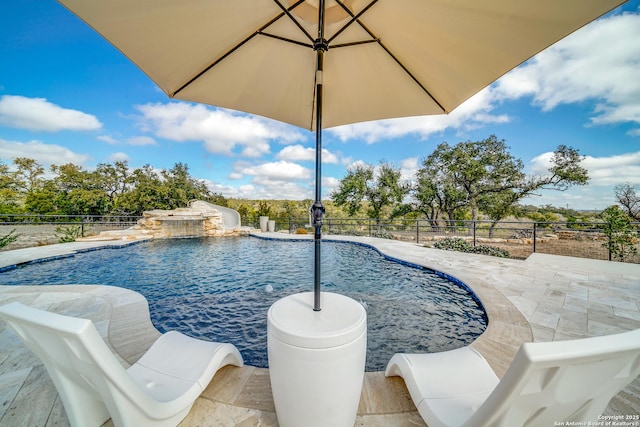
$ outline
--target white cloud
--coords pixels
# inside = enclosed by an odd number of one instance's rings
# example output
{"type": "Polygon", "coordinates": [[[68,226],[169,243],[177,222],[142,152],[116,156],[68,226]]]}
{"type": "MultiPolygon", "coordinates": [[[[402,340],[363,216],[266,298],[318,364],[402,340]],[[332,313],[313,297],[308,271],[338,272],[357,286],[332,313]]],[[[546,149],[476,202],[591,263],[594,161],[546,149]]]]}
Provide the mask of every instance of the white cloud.
{"type": "Polygon", "coordinates": [[[111,145],[120,145],[124,144],[128,145],[137,146],[158,145],[157,144],[156,140],[151,137],[143,135],[130,137],[124,140],[120,140],[110,135],[101,135],[96,138],[97,139],[111,145]]]}
{"type": "Polygon", "coordinates": [[[180,142],[193,141],[203,141],[207,151],[216,154],[232,155],[236,149],[240,148],[240,155],[247,157],[259,157],[270,152],[269,142],[273,141],[288,144],[305,139],[303,135],[292,127],[272,120],[219,108],[212,108],[201,105],[173,102],[165,104],[160,103],[140,105],[135,108],[141,113],[137,118],[140,127],[143,131],[151,132],[158,137],[180,142]]]}
{"type": "Polygon", "coordinates": [[[120,161],[126,162],[130,161],[130,157],[125,153],[121,152],[116,152],[111,154],[108,158],[109,161],[114,163],[120,161]]]}
{"type": "MultiPolygon", "coordinates": [[[[561,104],[578,103],[589,100],[597,102],[589,122],[594,125],[631,122],[640,124],[640,38],[640,13],[625,13],[600,19],[586,26],[542,52],[526,63],[504,76],[491,86],[479,92],[448,115],[422,116],[362,123],[328,129],[341,140],[360,139],[369,143],[411,135],[424,139],[449,129],[462,131],[475,129],[490,124],[510,122],[511,118],[507,115],[492,112],[504,101],[531,97],[534,104],[546,112],[561,104]]],[[[629,131],[629,136],[640,136],[640,128],[629,131]]]]}
{"type": "MultiPolygon", "coordinates": [[[[322,191],[323,195],[326,195],[326,197],[331,194],[337,190],[340,184],[341,180],[337,178],[333,177],[323,177],[322,180],[322,191]]],[[[310,198],[312,197],[307,197],[310,198]]]]}
{"type": "Polygon", "coordinates": [[[406,181],[410,181],[414,180],[417,172],[421,165],[417,157],[410,157],[402,160],[400,164],[401,178],[406,181]]]}
{"type": "Polygon", "coordinates": [[[242,173],[245,175],[253,175],[258,182],[270,181],[275,182],[292,182],[294,181],[308,179],[312,177],[312,171],[295,163],[283,161],[276,162],[270,162],[255,166],[251,166],[243,168],[242,173]]]}
{"type": "Polygon", "coordinates": [[[496,115],[491,112],[495,107],[495,101],[494,96],[490,89],[484,89],[472,97],[448,115],[420,116],[360,123],[352,125],[341,126],[327,130],[337,136],[340,140],[345,141],[352,139],[361,139],[369,143],[374,143],[381,140],[398,138],[408,135],[415,135],[421,139],[425,139],[434,134],[440,133],[448,129],[472,130],[489,123],[505,123],[509,121],[509,117],[505,115],[496,115]]]}
{"type": "Polygon", "coordinates": [[[219,192],[227,197],[244,197],[254,199],[287,199],[298,200],[312,197],[313,192],[310,181],[313,176],[312,170],[291,162],[284,161],[270,162],[254,165],[242,161],[235,163],[233,172],[227,178],[232,179],[241,179],[250,178],[250,183],[234,187],[226,186],[219,186],[219,192]]]}
{"type": "MultiPolygon", "coordinates": [[[[315,161],[316,151],[315,153],[315,148],[307,147],[297,144],[284,147],[276,156],[278,159],[288,161],[315,161]]],[[[323,164],[335,164],[339,163],[338,156],[328,150],[323,148],[322,151],[322,160],[323,164]]]]}
{"type": "Polygon", "coordinates": [[[513,99],[532,95],[534,104],[539,106],[546,112],[559,105],[594,100],[596,105],[591,118],[592,124],[605,124],[627,122],[640,123],[640,42],[640,14],[626,13],[619,15],[615,15],[595,21],[542,52],[527,63],[508,74],[498,81],[494,89],[496,98],[505,99],[513,99]]]}
{"type": "MultiPolygon", "coordinates": [[[[602,157],[586,156],[581,165],[588,170],[590,180],[586,186],[573,187],[563,192],[549,190],[540,192],[544,197],[544,204],[551,204],[557,206],[569,206],[578,209],[601,209],[615,203],[614,186],[628,182],[640,185],[640,152],[629,153],[602,157]]],[[[529,172],[536,175],[546,175],[551,164],[552,152],[546,152],[532,159],[529,166],[529,172]]],[[[539,197],[534,196],[522,202],[538,205],[539,197]]]]}
{"type": "Polygon", "coordinates": [[[259,199],[280,199],[299,200],[311,198],[312,193],[303,185],[292,183],[288,183],[274,186],[269,183],[261,184],[248,184],[237,186],[232,186],[208,182],[207,184],[209,189],[214,192],[229,198],[242,198],[254,200],[259,199]]]}
{"type": "Polygon", "coordinates": [[[156,141],[152,138],[147,136],[135,136],[137,137],[132,137],[127,139],[127,144],[136,146],[155,145],[156,145],[156,141]]]}
{"type": "Polygon", "coordinates": [[[4,95],[0,99],[0,124],[10,127],[35,131],[40,131],[55,132],[63,130],[80,131],[101,129],[102,125],[95,116],[75,110],[64,108],[50,102],[43,98],[29,98],[21,96],[4,95]]]}
{"type": "Polygon", "coordinates": [[[118,140],[113,137],[109,135],[101,135],[96,138],[97,139],[111,145],[116,145],[120,143],[118,140]]]}
{"type": "MultiPolygon", "coordinates": [[[[581,166],[587,169],[590,178],[588,186],[608,186],[612,187],[625,182],[630,182],[636,184],[640,184],[640,152],[636,152],[604,157],[585,156],[581,166]]],[[[536,175],[546,175],[551,164],[553,152],[547,152],[535,157],[531,160],[530,171],[536,175]]]]}
{"type": "Polygon", "coordinates": [[[89,159],[88,155],[73,152],[67,148],[59,145],[50,144],[46,144],[40,141],[18,142],[0,139],[0,148],[1,158],[8,163],[17,157],[26,157],[35,160],[42,165],[47,167],[53,164],[60,165],[70,163],[81,165],[89,159]]]}

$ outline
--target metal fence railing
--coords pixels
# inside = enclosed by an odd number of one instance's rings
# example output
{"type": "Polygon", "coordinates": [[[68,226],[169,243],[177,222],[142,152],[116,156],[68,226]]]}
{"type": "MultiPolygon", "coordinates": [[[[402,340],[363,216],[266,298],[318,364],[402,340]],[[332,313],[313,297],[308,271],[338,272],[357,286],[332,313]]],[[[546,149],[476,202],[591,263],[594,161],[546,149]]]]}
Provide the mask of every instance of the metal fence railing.
{"type": "MultiPolygon", "coordinates": [[[[512,258],[524,259],[534,252],[606,260],[620,260],[611,245],[612,239],[619,238],[619,230],[612,229],[611,225],[605,222],[555,222],[503,221],[496,223],[489,221],[439,221],[395,219],[339,218],[324,217],[323,231],[325,235],[348,235],[378,237],[406,241],[431,246],[445,238],[462,238],[473,246],[484,245],[508,251],[512,258]]],[[[101,231],[128,228],[136,224],[140,216],[102,216],[88,215],[80,216],[58,215],[15,215],[1,214],[0,219],[0,237],[14,230],[21,235],[19,241],[5,249],[56,243],[55,231],[59,226],[80,227],[82,236],[97,234],[101,231]]],[[[294,234],[313,233],[308,218],[288,218],[269,218],[275,221],[275,230],[294,234]]],[[[640,253],[640,223],[632,223],[632,231],[627,230],[628,245],[632,245],[640,253]]],[[[242,218],[242,225],[259,228],[258,218],[242,218]]],[[[622,261],[640,263],[640,256],[628,253],[622,261]]]]}
{"type": "MultiPolygon", "coordinates": [[[[616,237],[618,230],[612,230],[610,224],[603,222],[556,222],[504,221],[495,224],[491,221],[456,221],[452,224],[446,221],[411,220],[395,219],[341,218],[324,218],[323,233],[327,235],[334,234],[379,237],[412,242],[431,246],[436,242],[445,238],[462,238],[474,246],[485,245],[507,250],[513,258],[524,259],[534,252],[605,260],[618,260],[611,250],[610,240],[616,237]]],[[[269,218],[276,221],[276,231],[287,231],[291,233],[312,233],[308,218],[269,218]]],[[[632,223],[633,244],[640,253],[640,223],[632,223]]],[[[627,255],[623,261],[640,263],[640,257],[636,255],[627,255]]],[[[257,221],[243,220],[243,224],[258,227],[257,221]]]]}

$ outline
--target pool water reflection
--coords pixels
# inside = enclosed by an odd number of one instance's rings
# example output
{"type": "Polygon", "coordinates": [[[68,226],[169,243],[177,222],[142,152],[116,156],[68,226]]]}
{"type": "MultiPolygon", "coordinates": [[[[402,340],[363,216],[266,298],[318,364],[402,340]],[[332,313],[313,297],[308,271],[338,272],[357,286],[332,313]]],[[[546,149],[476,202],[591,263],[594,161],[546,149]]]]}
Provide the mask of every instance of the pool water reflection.
{"type": "MultiPolygon", "coordinates": [[[[309,241],[271,240],[243,237],[156,240],[116,249],[105,249],[83,253],[69,258],[34,264],[0,273],[0,283],[6,285],[95,284],[118,286],[139,292],[147,298],[153,323],[160,331],[177,330],[194,337],[214,341],[230,342],[236,345],[249,365],[267,368],[266,341],[266,312],[273,302],[291,293],[311,291],[313,287],[313,243],[309,241]]],[[[396,352],[432,352],[448,350],[470,344],[485,330],[487,323],[486,313],[468,289],[427,270],[415,268],[386,259],[372,248],[341,242],[322,241],[322,290],[348,295],[365,306],[368,318],[367,371],[383,370],[390,357],[396,352]]]]}

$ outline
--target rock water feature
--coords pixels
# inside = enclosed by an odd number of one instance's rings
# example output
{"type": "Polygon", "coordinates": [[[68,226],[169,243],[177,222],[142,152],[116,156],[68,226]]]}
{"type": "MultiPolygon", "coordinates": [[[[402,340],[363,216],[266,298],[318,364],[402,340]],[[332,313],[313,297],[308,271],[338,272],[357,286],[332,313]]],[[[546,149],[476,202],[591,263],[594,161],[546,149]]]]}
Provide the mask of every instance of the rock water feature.
{"type": "Polygon", "coordinates": [[[237,211],[228,208],[215,205],[202,201],[192,201],[189,207],[170,210],[163,210],[157,209],[143,212],[143,218],[138,221],[137,225],[125,230],[115,230],[102,232],[97,236],[86,237],[78,239],[79,241],[98,240],[111,240],[118,239],[131,240],[141,238],[203,237],[216,236],[233,236],[248,233],[241,226],[240,217],[237,211]]]}

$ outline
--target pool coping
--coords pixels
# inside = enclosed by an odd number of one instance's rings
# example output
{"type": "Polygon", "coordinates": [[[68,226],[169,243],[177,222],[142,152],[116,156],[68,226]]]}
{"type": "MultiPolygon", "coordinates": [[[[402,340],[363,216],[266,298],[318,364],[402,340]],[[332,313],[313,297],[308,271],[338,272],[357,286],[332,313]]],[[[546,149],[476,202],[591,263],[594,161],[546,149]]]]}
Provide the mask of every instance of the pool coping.
{"type": "MultiPolygon", "coordinates": [[[[332,235],[322,239],[364,245],[372,248],[389,259],[439,272],[469,287],[478,297],[485,309],[488,319],[487,328],[471,345],[484,355],[498,376],[502,376],[522,342],[533,341],[532,329],[522,314],[508,299],[488,283],[475,277],[466,277],[465,271],[455,271],[424,256],[407,256],[408,243],[382,239],[332,235]]],[[[247,411],[266,425],[277,425],[268,376],[268,369],[246,366],[242,368],[226,367],[219,371],[182,425],[198,425],[209,416],[210,410],[231,414],[241,411],[247,411]]],[[[110,321],[105,338],[116,354],[127,364],[133,364],[160,334],[150,322],[147,300],[141,295],[125,289],[98,285],[60,285],[47,288],[52,292],[64,292],[89,293],[109,306],[110,321]]],[[[388,425],[410,423],[420,425],[422,422],[401,379],[397,377],[385,378],[383,372],[366,372],[358,415],[360,422],[367,424],[380,422],[388,425]]],[[[48,250],[31,250],[29,256],[22,252],[16,265],[36,260],[38,253],[50,256],[70,256],[75,253],[108,247],[115,248],[138,242],[106,242],[55,245],[43,248],[48,250]]],[[[0,286],[2,294],[26,292],[42,293],[42,286],[0,286]]],[[[306,240],[312,237],[274,233],[256,233],[252,236],[264,239],[289,239],[306,240]]],[[[7,259],[0,260],[0,268],[7,265],[7,259]]]]}

